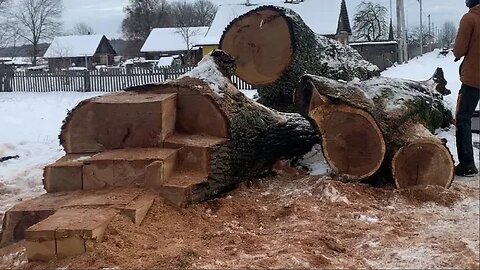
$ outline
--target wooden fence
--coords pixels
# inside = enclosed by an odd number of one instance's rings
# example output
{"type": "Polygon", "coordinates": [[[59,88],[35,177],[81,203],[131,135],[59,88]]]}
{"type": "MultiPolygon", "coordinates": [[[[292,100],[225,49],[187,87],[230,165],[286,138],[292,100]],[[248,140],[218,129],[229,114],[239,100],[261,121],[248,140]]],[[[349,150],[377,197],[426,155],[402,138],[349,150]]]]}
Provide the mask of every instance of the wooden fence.
{"type": "MultiPolygon", "coordinates": [[[[40,92],[63,91],[69,91],[88,92],[92,91],[99,92],[113,92],[122,90],[129,87],[152,83],[160,83],[170,79],[175,79],[184,74],[192,69],[192,67],[173,68],[167,67],[162,68],[148,69],[131,69],[133,70],[119,69],[98,70],[90,71],[70,71],[48,72],[32,72],[26,71],[6,73],[0,73],[0,92],[40,92]]],[[[234,75],[231,79],[238,89],[245,90],[249,90],[253,87],[234,75]]]]}

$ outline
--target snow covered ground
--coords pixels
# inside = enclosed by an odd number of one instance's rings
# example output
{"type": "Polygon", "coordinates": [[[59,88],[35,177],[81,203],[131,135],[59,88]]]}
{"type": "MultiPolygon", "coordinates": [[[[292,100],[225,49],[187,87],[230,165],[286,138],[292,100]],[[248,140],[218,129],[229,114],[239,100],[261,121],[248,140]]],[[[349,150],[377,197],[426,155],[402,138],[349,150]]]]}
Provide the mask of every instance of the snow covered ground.
{"type": "Polygon", "coordinates": [[[44,193],[42,182],[42,170],[45,165],[54,161],[65,154],[59,145],[58,136],[62,122],[66,115],[68,110],[72,108],[81,100],[94,96],[104,94],[102,93],[53,92],[49,93],[0,93],[0,157],[18,155],[19,158],[0,163],[0,218],[3,212],[22,199],[33,197],[44,193]]]}
{"type": "MultiPolygon", "coordinates": [[[[0,163],[0,215],[18,201],[27,198],[39,195],[44,192],[42,185],[42,167],[60,157],[64,154],[58,142],[58,136],[61,124],[68,110],[74,107],[79,101],[93,96],[102,95],[102,93],[53,92],[55,93],[0,93],[0,156],[19,155],[20,158],[0,163]]],[[[445,99],[454,110],[456,97],[461,84],[458,78],[458,69],[459,63],[453,63],[453,55],[439,56],[437,51],[427,54],[420,58],[411,60],[408,64],[393,67],[385,71],[382,75],[388,77],[404,78],[416,80],[425,80],[431,77],[436,67],[443,67],[449,88],[453,93],[445,99]]],[[[320,174],[328,168],[322,164],[323,158],[316,156],[322,153],[318,149],[306,156],[305,165],[310,166],[314,174],[320,174]]],[[[448,139],[449,146],[456,159],[454,128],[439,132],[439,136],[448,139]]],[[[256,97],[256,91],[252,90],[243,92],[251,98],[256,97]]],[[[479,136],[474,133],[474,141],[480,141],[479,136]]],[[[478,150],[476,148],[476,161],[480,159],[478,150]]]]}
{"type": "MultiPolygon", "coordinates": [[[[19,158],[0,163],[0,220],[4,212],[18,201],[44,193],[42,182],[42,169],[45,165],[54,161],[64,154],[58,142],[58,136],[62,122],[66,115],[68,110],[74,107],[81,100],[105,93],[94,93],[57,92],[53,93],[0,93],[0,156],[18,155],[19,158]]],[[[439,57],[437,52],[431,52],[420,58],[412,60],[407,64],[388,69],[382,75],[388,77],[404,78],[416,80],[425,80],[431,77],[436,67],[443,67],[451,94],[446,99],[450,108],[454,109],[456,97],[461,84],[458,78],[458,63],[453,63],[453,56],[439,57]]],[[[324,174],[328,167],[323,162],[321,151],[318,146],[304,157],[302,164],[310,168],[313,175],[324,174]]],[[[448,130],[438,130],[438,136],[446,139],[454,157],[456,158],[455,134],[454,127],[448,130]]],[[[460,213],[474,216],[478,216],[478,201],[472,201],[468,209],[460,213]]],[[[457,179],[469,185],[479,186],[478,178],[475,179],[457,179]]],[[[419,260],[417,264],[409,264],[426,267],[422,256],[415,256],[406,254],[419,260]]],[[[256,91],[251,90],[243,93],[252,98],[256,98],[256,91]]],[[[452,220],[451,215],[443,219],[456,224],[457,220],[452,220]]],[[[478,165],[480,151],[475,149],[476,160],[478,165]]],[[[473,134],[474,141],[480,142],[478,134],[473,134]]],[[[477,250],[478,242],[474,242],[472,250],[477,250]]],[[[384,268],[386,264],[374,264],[374,266],[384,268]]],[[[462,229],[457,226],[453,230],[460,233],[462,229]]],[[[478,222],[467,225],[469,226],[478,227],[478,222]]],[[[406,246],[405,253],[411,248],[406,246]]],[[[454,187],[458,189],[463,190],[463,187],[454,187]]],[[[465,236],[454,234],[461,238],[465,236]]],[[[475,239],[476,235],[470,238],[475,239]]],[[[476,220],[471,218],[467,220],[476,220]]]]}

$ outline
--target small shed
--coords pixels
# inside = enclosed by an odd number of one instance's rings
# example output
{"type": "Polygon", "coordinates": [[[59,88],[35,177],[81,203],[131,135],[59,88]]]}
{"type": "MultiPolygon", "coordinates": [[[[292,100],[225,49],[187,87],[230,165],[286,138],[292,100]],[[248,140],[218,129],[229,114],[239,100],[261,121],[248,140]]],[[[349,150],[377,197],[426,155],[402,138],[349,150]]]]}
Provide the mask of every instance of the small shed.
{"type": "Polygon", "coordinates": [[[362,57],[368,61],[376,65],[382,71],[392,66],[399,59],[397,54],[398,50],[398,45],[396,41],[373,41],[371,42],[360,42],[350,43],[351,47],[359,52],[362,57]]]}
{"type": "Polygon", "coordinates": [[[73,66],[78,67],[85,67],[90,70],[94,68],[97,65],[112,65],[114,62],[114,58],[117,54],[107,38],[103,35],[80,35],[78,36],[65,36],[57,37],[53,40],[45,54],[44,58],[48,60],[49,68],[52,70],[56,70],[68,68],[73,66]]]}

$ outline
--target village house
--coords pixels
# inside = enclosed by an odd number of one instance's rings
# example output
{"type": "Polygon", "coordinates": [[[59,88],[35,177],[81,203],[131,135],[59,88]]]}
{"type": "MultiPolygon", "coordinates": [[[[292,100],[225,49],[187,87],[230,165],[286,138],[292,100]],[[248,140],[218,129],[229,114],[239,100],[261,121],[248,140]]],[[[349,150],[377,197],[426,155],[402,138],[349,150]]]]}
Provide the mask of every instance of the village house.
{"type": "Polygon", "coordinates": [[[89,70],[93,69],[97,65],[104,65],[106,66],[114,64],[114,58],[117,54],[107,38],[103,35],[81,35],[77,36],[63,36],[57,37],[53,40],[43,58],[47,59],[50,70],[57,70],[69,68],[85,68],[89,70]]]}
{"type": "Polygon", "coordinates": [[[203,38],[208,30],[208,27],[181,27],[177,28],[156,28],[152,30],[141,49],[140,52],[144,53],[147,60],[158,60],[162,58],[168,58],[169,61],[171,56],[178,56],[183,57],[189,54],[189,58],[200,60],[198,59],[202,57],[201,52],[197,46],[196,48],[197,43],[203,38]],[[196,55],[197,51],[199,55],[196,55]]]}
{"type": "Polygon", "coordinates": [[[211,26],[205,36],[197,45],[203,47],[203,55],[207,54],[218,47],[220,39],[225,29],[230,22],[237,17],[242,15],[262,5],[273,5],[291,9],[300,15],[307,25],[316,33],[336,40],[344,44],[348,44],[352,32],[345,0],[328,0],[326,4],[319,5],[320,0],[256,0],[254,4],[247,0],[245,4],[228,4],[220,5],[211,26]]]}

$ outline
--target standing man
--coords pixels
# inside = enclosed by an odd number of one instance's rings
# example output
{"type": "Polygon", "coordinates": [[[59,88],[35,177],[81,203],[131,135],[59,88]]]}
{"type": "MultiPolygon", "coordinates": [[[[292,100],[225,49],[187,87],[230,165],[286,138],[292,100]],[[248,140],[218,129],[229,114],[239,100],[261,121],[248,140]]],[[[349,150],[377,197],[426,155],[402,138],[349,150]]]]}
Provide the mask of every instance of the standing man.
{"type": "Polygon", "coordinates": [[[455,170],[456,175],[461,176],[469,176],[478,174],[478,170],[475,165],[472,143],[471,119],[479,100],[480,86],[480,0],[466,0],[467,7],[471,9],[465,14],[461,20],[454,47],[453,52],[455,56],[455,61],[459,61],[461,57],[465,57],[460,67],[460,79],[462,83],[457,102],[456,121],[456,139],[459,162],[455,170]]]}

